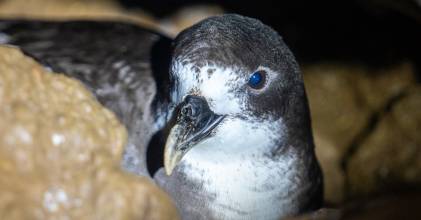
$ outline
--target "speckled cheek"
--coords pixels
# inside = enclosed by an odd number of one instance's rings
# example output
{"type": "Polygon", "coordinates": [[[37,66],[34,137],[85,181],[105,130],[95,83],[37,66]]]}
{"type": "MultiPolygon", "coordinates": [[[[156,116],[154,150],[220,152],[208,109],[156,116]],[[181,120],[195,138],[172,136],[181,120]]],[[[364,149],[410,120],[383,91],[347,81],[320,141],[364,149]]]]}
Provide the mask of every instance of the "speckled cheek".
{"type": "Polygon", "coordinates": [[[240,74],[237,70],[230,68],[217,66],[213,64],[204,65],[199,68],[192,63],[174,62],[172,68],[173,76],[175,84],[175,88],[172,93],[171,97],[174,103],[180,103],[187,94],[202,96],[207,100],[211,110],[218,114],[237,114],[242,113],[246,105],[244,94],[241,90],[246,82],[240,76],[240,74]]]}

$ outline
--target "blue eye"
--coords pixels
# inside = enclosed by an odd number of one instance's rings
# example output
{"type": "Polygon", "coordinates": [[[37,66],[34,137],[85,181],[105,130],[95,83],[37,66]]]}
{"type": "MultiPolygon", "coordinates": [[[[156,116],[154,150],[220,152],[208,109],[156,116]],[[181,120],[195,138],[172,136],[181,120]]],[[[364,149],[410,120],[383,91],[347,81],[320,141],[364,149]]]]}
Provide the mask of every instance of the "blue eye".
{"type": "Polygon", "coordinates": [[[260,89],[264,86],[265,78],[265,72],[263,71],[257,71],[251,75],[248,82],[248,85],[254,89],[260,89]]]}

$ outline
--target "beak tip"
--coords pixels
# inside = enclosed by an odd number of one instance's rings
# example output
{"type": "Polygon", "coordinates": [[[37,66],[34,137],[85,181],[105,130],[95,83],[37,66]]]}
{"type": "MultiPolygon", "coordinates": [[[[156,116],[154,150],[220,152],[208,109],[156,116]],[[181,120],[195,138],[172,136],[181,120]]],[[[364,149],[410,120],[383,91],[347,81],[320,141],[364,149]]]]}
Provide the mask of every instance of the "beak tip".
{"type": "Polygon", "coordinates": [[[170,176],[172,174],[173,168],[168,167],[170,166],[164,165],[165,173],[168,175],[166,176],[170,176]]]}

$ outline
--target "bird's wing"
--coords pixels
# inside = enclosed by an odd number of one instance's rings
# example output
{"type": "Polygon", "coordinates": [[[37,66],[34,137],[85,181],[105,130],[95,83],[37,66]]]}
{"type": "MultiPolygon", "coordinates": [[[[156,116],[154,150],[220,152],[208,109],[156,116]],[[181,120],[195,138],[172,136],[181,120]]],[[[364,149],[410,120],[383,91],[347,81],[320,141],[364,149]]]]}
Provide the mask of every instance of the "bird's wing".
{"type": "Polygon", "coordinates": [[[0,43],[18,46],[27,54],[54,71],[79,79],[97,98],[102,104],[114,111],[122,123],[127,127],[129,134],[128,145],[126,149],[123,165],[129,170],[143,175],[147,174],[145,158],[147,143],[155,130],[153,123],[155,114],[150,108],[156,100],[165,100],[168,87],[168,72],[170,57],[170,39],[132,24],[117,22],[83,21],[53,22],[21,20],[0,20],[0,43]]]}

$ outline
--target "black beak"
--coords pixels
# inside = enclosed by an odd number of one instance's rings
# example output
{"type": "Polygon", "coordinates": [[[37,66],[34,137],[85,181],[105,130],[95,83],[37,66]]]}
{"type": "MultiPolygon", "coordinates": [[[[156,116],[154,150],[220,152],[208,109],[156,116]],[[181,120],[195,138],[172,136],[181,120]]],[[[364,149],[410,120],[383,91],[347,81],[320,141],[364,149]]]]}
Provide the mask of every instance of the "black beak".
{"type": "Polygon", "coordinates": [[[180,105],[176,125],[171,130],[166,142],[164,153],[164,165],[167,175],[170,175],[177,164],[183,157],[193,146],[209,136],[212,130],[223,120],[224,116],[218,115],[211,111],[207,102],[203,97],[188,95],[180,105]]]}

